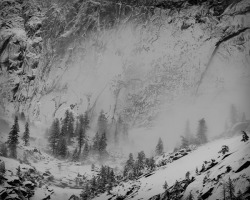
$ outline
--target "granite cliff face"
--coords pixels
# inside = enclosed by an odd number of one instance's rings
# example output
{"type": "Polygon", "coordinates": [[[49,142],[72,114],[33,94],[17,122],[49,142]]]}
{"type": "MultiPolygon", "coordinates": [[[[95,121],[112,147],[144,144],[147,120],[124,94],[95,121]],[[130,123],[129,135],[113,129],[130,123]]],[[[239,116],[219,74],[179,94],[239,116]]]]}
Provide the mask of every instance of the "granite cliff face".
{"type": "Polygon", "coordinates": [[[66,109],[70,108],[76,113],[82,113],[86,110],[90,110],[93,120],[102,108],[111,119],[116,119],[120,115],[132,126],[139,126],[152,123],[162,110],[182,99],[188,99],[195,100],[200,98],[213,99],[232,90],[237,90],[239,86],[242,93],[248,94],[245,90],[249,84],[250,44],[250,2],[246,0],[218,0],[202,1],[188,0],[153,1],[149,0],[133,1],[93,1],[85,0],[63,1],[49,1],[5,0],[0,2],[0,62],[1,66],[0,77],[0,110],[2,115],[10,115],[16,112],[23,113],[33,121],[48,121],[54,117],[60,117],[66,109]]]}

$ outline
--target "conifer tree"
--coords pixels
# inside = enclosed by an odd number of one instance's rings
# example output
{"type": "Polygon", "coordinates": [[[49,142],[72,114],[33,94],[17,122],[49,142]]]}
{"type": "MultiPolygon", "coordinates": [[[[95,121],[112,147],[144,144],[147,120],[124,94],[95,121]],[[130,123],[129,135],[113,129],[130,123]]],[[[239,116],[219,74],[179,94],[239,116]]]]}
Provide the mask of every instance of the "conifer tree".
{"type": "Polygon", "coordinates": [[[138,158],[137,156],[138,164],[138,169],[141,170],[144,168],[145,163],[145,159],[146,159],[144,151],[142,151],[138,153],[138,158]]]}
{"type": "Polygon", "coordinates": [[[67,142],[65,137],[63,137],[59,139],[57,149],[57,154],[63,158],[66,158],[67,154],[67,142]]]}
{"type": "Polygon", "coordinates": [[[165,180],[163,187],[166,191],[168,188],[167,180],[166,182],[165,180]]]}
{"type": "Polygon", "coordinates": [[[55,155],[56,155],[56,151],[59,138],[60,132],[60,123],[58,119],[56,118],[53,122],[51,127],[50,130],[50,134],[48,139],[49,143],[50,146],[52,150],[52,154],[55,155]]]}
{"type": "Polygon", "coordinates": [[[226,200],[226,192],[227,194],[226,184],[224,183],[222,183],[222,192],[223,200],[226,200]]]}
{"type": "Polygon", "coordinates": [[[83,145],[86,140],[86,132],[89,128],[89,120],[87,112],[85,112],[84,117],[82,114],[80,117],[80,125],[78,139],[79,148],[79,152],[81,152],[82,148],[83,145]]]}
{"type": "Polygon", "coordinates": [[[242,136],[242,140],[240,140],[244,142],[248,141],[249,137],[245,131],[242,131],[243,135],[242,136]]]}
{"type": "Polygon", "coordinates": [[[21,175],[21,171],[20,164],[17,168],[16,176],[17,175],[19,178],[21,175]]]}
{"type": "Polygon", "coordinates": [[[207,129],[206,122],[204,118],[203,117],[200,121],[199,119],[199,122],[197,134],[197,139],[199,144],[203,144],[207,143],[207,135],[206,137],[207,129]]]}
{"type": "Polygon", "coordinates": [[[98,133],[101,134],[102,134],[107,131],[107,125],[108,123],[106,115],[105,116],[103,109],[100,113],[100,114],[98,118],[98,133]]]}
{"type": "Polygon", "coordinates": [[[24,145],[27,146],[29,145],[30,133],[29,128],[29,124],[27,121],[25,125],[25,130],[22,138],[24,142],[24,145]]]}
{"type": "Polygon", "coordinates": [[[156,166],[155,163],[155,161],[153,157],[152,157],[150,158],[149,159],[149,168],[150,170],[154,170],[156,166]]]}
{"type": "Polygon", "coordinates": [[[85,142],[85,145],[83,151],[83,158],[84,160],[87,159],[87,158],[89,154],[89,146],[87,142],[85,142]]]}
{"type": "Polygon", "coordinates": [[[158,143],[155,150],[156,154],[157,155],[161,155],[163,153],[164,149],[163,143],[161,138],[159,138],[158,143]]]}
{"type": "Polygon", "coordinates": [[[129,158],[126,162],[126,164],[124,170],[124,176],[127,176],[128,172],[132,170],[133,170],[134,166],[134,162],[133,155],[131,152],[129,155],[129,158]]]}
{"type": "Polygon", "coordinates": [[[106,149],[107,145],[107,141],[106,134],[104,131],[103,134],[101,136],[99,144],[99,153],[102,158],[104,157],[107,152],[106,149]]]}
{"type": "Polygon", "coordinates": [[[234,186],[230,177],[229,178],[226,186],[227,188],[227,190],[229,195],[229,199],[232,200],[235,198],[234,191],[235,193],[235,189],[234,186]]]}
{"type": "Polygon", "coordinates": [[[64,118],[62,122],[61,133],[60,135],[63,137],[67,137],[68,135],[68,131],[69,117],[70,114],[68,113],[70,113],[68,109],[67,111],[66,109],[64,118]]]}
{"type": "Polygon", "coordinates": [[[98,133],[99,132],[97,132],[94,137],[93,140],[93,150],[96,154],[99,150],[100,138],[100,137],[98,133]]]}
{"type": "Polygon", "coordinates": [[[10,153],[9,157],[10,156],[12,158],[17,158],[17,146],[19,142],[18,143],[18,139],[19,135],[18,136],[19,130],[18,118],[19,117],[15,116],[14,123],[14,125],[13,125],[9,134],[8,141],[8,145],[10,153]]]}
{"type": "Polygon", "coordinates": [[[73,139],[74,133],[74,120],[75,122],[74,116],[72,112],[70,112],[69,115],[68,130],[68,144],[72,143],[71,142],[72,137],[73,139]]]}

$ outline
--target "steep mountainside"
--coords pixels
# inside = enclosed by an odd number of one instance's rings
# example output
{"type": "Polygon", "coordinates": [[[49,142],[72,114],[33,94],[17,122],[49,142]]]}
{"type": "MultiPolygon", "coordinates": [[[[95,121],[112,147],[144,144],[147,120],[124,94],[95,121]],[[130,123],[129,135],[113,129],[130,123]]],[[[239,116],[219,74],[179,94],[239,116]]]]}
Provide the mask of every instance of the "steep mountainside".
{"type": "MultiPolygon", "coordinates": [[[[1,113],[10,115],[15,112],[23,112],[33,120],[48,121],[52,118],[62,116],[66,108],[70,108],[77,113],[81,113],[88,109],[93,119],[100,110],[104,109],[110,119],[116,119],[120,114],[131,126],[150,125],[162,110],[182,98],[194,100],[201,98],[214,99],[233,90],[237,91],[239,86],[245,86],[249,85],[250,23],[250,2],[246,0],[222,0],[196,1],[188,0],[152,1],[148,0],[136,1],[97,1],[81,0],[67,1],[5,0],[0,2],[0,62],[1,66],[0,77],[0,95],[1,113]]],[[[241,92],[246,93],[247,89],[242,87],[241,92]]]]}

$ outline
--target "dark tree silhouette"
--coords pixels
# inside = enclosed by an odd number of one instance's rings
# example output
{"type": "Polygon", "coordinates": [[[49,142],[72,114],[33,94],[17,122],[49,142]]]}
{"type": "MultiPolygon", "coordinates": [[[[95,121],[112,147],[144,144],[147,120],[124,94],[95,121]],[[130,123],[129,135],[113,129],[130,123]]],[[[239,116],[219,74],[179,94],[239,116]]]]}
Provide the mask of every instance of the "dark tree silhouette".
{"type": "Polygon", "coordinates": [[[199,141],[196,141],[200,144],[208,143],[207,142],[207,135],[206,137],[207,129],[206,122],[204,118],[203,118],[200,120],[199,121],[197,133],[197,140],[199,141]]]}
{"type": "Polygon", "coordinates": [[[9,134],[8,140],[7,144],[8,142],[9,152],[10,150],[9,155],[12,158],[17,158],[17,146],[19,142],[18,143],[18,139],[19,135],[18,136],[19,130],[18,118],[19,117],[15,116],[14,123],[14,125],[13,125],[9,134]]]}
{"type": "Polygon", "coordinates": [[[163,153],[164,149],[163,143],[161,138],[159,138],[155,151],[156,155],[161,155],[163,153]]]}
{"type": "Polygon", "coordinates": [[[55,155],[56,155],[57,144],[59,139],[60,131],[60,123],[58,119],[56,118],[53,122],[51,127],[50,130],[50,134],[48,139],[49,143],[50,146],[52,150],[52,154],[55,155]]]}
{"type": "Polygon", "coordinates": [[[30,123],[26,122],[25,127],[25,131],[24,131],[22,139],[23,139],[25,147],[26,146],[30,145],[29,144],[30,134],[29,128],[29,124],[30,123]]]}

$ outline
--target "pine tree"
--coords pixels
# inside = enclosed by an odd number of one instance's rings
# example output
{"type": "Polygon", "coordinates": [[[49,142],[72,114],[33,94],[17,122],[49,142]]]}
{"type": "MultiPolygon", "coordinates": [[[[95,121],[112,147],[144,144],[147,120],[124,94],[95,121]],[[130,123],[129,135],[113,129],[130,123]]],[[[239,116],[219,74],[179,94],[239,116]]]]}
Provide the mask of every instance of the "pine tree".
{"type": "Polygon", "coordinates": [[[222,183],[222,192],[223,200],[226,200],[226,195],[227,191],[226,188],[226,184],[224,183],[222,183]]]}
{"type": "Polygon", "coordinates": [[[63,137],[58,141],[57,150],[57,154],[63,158],[66,158],[67,154],[67,144],[66,139],[67,138],[63,137]]]}
{"type": "Polygon", "coordinates": [[[86,111],[83,117],[83,115],[80,116],[80,125],[78,139],[79,148],[79,152],[81,152],[82,148],[83,145],[86,140],[86,132],[89,128],[89,121],[88,114],[86,111]]]}
{"type": "Polygon", "coordinates": [[[96,154],[99,150],[100,138],[100,137],[98,133],[99,132],[97,132],[93,139],[93,150],[96,154]]]}
{"type": "Polygon", "coordinates": [[[227,145],[223,145],[222,148],[218,153],[222,153],[223,155],[229,151],[229,147],[227,145]]]}
{"type": "Polygon", "coordinates": [[[1,146],[0,151],[1,154],[0,155],[4,157],[7,157],[8,155],[8,151],[7,146],[4,142],[1,146]]]}
{"type": "Polygon", "coordinates": [[[14,123],[14,125],[13,125],[11,130],[9,134],[8,141],[8,146],[10,151],[10,155],[8,155],[12,158],[17,158],[17,151],[16,151],[18,143],[19,143],[18,140],[19,126],[18,122],[18,118],[19,117],[15,116],[14,123]]]}
{"type": "Polygon", "coordinates": [[[199,172],[197,166],[196,168],[196,172],[195,170],[196,174],[197,176],[199,172]]]}
{"type": "Polygon", "coordinates": [[[63,121],[62,120],[61,135],[63,137],[67,137],[68,136],[68,132],[69,118],[70,113],[68,109],[67,111],[66,109],[65,114],[63,121]]]}
{"type": "Polygon", "coordinates": [[[126,162],[124,170],[124,176],[127,176],[129,171],[132,171],[134,166],[134,162],[135,162],[133,158],[133,154],[131,152],[129,155],[129,158],[126,162]]]}
{"type": "Polygon", "coordinates": [[[72,112],[69,113],[68,129],[68,144],[72,143],[71,142],[72,137],[73,139],[74,133],[74,120],[75,122],[74,116],[72,112]]]}
{"type": "Polygon", "coordinates": [[[165,180],[163,187],[166,191],[168,188],[167,180],[166,182],[165,180]]]}
{"type": "Polygon", "coordinates": [[[108,124],[107,117],[105,115],[103,109],[100,113],[99,117],[98,118],[98,133],[101,134],[102,134],[107,131],[107,122],[108,124]]]}
{"type": "Polygon", "coordinates": [[[243,135],[242,136],[242,140],[240,140],[244,142],[248,141],[249,137],[245,131],[242,131],[243,135]]]}
{"type": "Polygon", "coordinates": [[[52,154],[55,155],[56,155],[56,151],[59,138],[60,132],[60,123],[58,119],[55,119],[52,124],[51,128],[50,129],[50,134],[48,139],[49,143],[50,146],[52,150],[52,154]]]}
{"type": "Polygon", "coordinates": [[[197,139],[199,144],[203,144],[207,143],[207,138],[206,134],[207,130],[206,122],[204,118],[201,118],[203,119],[199,120],[199,122],[197,134],[197,139]]]}
{"type": "Polygon", "coordinates": [[[17,168],[16,176],[17,175],[19,178],[21,175],[21,171],[20,164],[17,168]]]}
{"type": "Polygon", "coordinates": [[[163,143],[161,138],[159,138],[158,143],[155,150],[156,154],[157,155],[161,155],[162,154],[164,150],[163,143]]]}
{"type": "Polygon", "coordinates": [[[87,142],[85,142],[85,145],[83,151],[83,158],[84,160],[87,159],[87,158],[89,154],[89,146],[87,142]]]}
{"type": "Polygon", "coordinates": [[[232,126],[236,123],[238,122],[238,112],[235,106],[235,105],[232,104],[230,110],[230,114],[231,126],[232,126]]]}
{"type": "Polygon", "coordinates": [[[190,172],[188,171],[185,176],[186,178],[186,180],[190,180],[190,172]]]}
{"type": "Polygon", "coordinates": [[[227,190],[229,195],[229,199],[232,200],[235,198],[234,191],[235,193],[235,189],[234,186],[230,177],[229,178],[226,186],[227,188],[227,190]]]}
{"type": "Polygon", "coordinates": [[[24,142],[24,145],[27,146],[29,145],[30,132],[29,131],[29,124],[27,121],[25,125],[25,130],[22,138],[24,142]]]}
{"type": "Polygon", "coordinates": [[[138,153],[138,158],[137,156],[138,164],[138,169],[141,170],[144,168],[145,163],[145,159],[146,159],[144,151],[142,151],[138,153]]]}
{"type": "Polygon", "coordinates": [[[149,159],[149,168],[150,170],[154,170],[156,166],[155,163],[155,161],[153,157],[152,157],[150,158],[149,159]]]}
{"type": "Polygon", "coordinates": [[[106,134],[104,131],[100,139],[99,148],[99,154],[101,157],[102,158],[106,155],[107,151],[106,152],[107,142],[106,134]]]}

